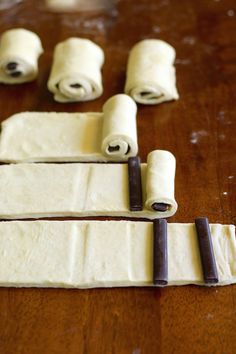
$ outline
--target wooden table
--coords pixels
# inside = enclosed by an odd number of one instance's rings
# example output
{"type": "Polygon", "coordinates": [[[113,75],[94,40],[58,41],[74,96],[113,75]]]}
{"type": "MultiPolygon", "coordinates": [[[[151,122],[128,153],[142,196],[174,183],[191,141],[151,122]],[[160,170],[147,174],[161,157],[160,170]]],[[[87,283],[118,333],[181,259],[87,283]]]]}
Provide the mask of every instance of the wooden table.
{"type": "MultiPolygon", "coordinates": [[[[143,161],[152,149],[167,149],[173,152],[177,159],[176,197],[180,207],[170,222],[192,222],[197,216],[208,216],[210,222],[236,223],[236,156],[235,152],[236,140],[236,4],[234,0],[123,0],[102,12],[62,14],[53,14],[38,6],[42,2],[30,0],[11,9],[0,13],[0,32],[13,27],[24,27],[38,33],[42,40],[45,51],[39,62],[40,70],[37,82],[16,86],[0,85],[0,111],[2,120],[17,112],[28,110],[51,111],[100,111],[103,103],[111,96],[123,91],[128,52],[135,42],[145,38],[160,38],[175,46],[177,53],[176,67],[178,88],[181,100],[156,106],[138,106],[138,128],[140,155],[143,161]],[[55,103],[46,86],[51,64],[53,49],[56,43],[70,36],[80,36],[92,39],[104,48],[106,57],[103,73],[104,83],[104,94],[100,99],[87,103],[65,104],[55,103]]],[[[85,290],[39,289],[0,289],[0,352],[4,354],[57,354],[61,353],[102,354],[131,354],[182,353],[231,354],[236,353],[236,286],[205,288],[193,286],[160,289],[136,288],[85,290]]]]}

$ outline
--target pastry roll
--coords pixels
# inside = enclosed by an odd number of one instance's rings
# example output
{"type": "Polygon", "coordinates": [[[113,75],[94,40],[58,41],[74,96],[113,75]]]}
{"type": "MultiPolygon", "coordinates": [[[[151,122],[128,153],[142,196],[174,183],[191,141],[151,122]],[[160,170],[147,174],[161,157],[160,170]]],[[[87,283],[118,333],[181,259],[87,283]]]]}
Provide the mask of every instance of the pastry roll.
{"type": "Polygon", "coordinates": [[[127,72],[127,76],[125,86],[125,93],[129,95],[137,102],[144,104],[157,104],[165,101],[176,100],[179,98],[176,85],[175,69],[173,65],[175,58],[175,49],[167,43],[161,40],[151,39],[147,40],[144,40],[136,44],[131,50],[128,61],[127,72]]]}
{"type": "Polygon", "coordinates": [[[177,205],[174,196],[175,177],[176,161],[174,156],[170,152],[162,150],[156,150],[149,153],[147,160],[146,181],[146,201],[145,205],[148,210],[164,211],[168,210],[175,213],[177,209],[177,205]]]}
{"type": "MultiPolygon", "coordinates": [[[[72,288],[121,287],[142,286],[153,286],[153,225],[149,222],[121,221],[16,221],[0,223],[0,286],[11,287],[49,287],[72,288]]],[[[168,224],[168,285],[184,285],[188,284],[205,285],[203,278],[202,269],[194,224],[168,224]]],[[[220,281],[215,285],[224,285],[236,283],[236,252],[235,227],[231,225],[210,224],[215,257],[220,281]]]]}
{"type": "Polygon", "coordinates": [[[70,12],[71,11],[95,11],[108,8],[111,7],[116,0],[64,0],[45,0],[47,6],[50,10],[59,12],[62,11],[70,12]]]}
{"type": "Polygon", "coordinates": [[[77,9],[78,1],[79,0],[46,0],[46,3],[47,7],[53,10],[59,11],[68,10],[73,10],[77,9]]]}
{"type": "Polygon", "coordinates": [[[30,31],[21,28],[9,30],[3,33],[0,40],[0,82],[7,84],[19,84],[30,81],[33,81],[36,77],[38,73],[38,57],[42,54],[43,50],[40,39],[36,34],[30,31]]]}
{"type": "Polygon", "coordinates": [[[128,96],[122,94],[114,96],[106,102],[101,113],[92,112],[84,113],[26,112],[16,114],[6,120],[2,124],[2,128],[0,138],[0,161],[7,162],[43,162],[58,161],[62,162],[73,161],[94,161],[98,162],[115,161],[126,161],[129,157],[137,154],[138,148],[136,126],[136,112],[137,110],[135,102],[128,96]]]}
{"type": "MultiPolygon", "coordinates": [[[[153,200],[158,202],[157,208],[146,208],[147,202],[146,187],[148,193],[150,188],[147,179],[149,166],[145,163],[141,163],[141,181],[143,188],[143,205],[141,210],[134,212],[130,210],[129,198],[129,184],[128,163],[105,164],[85,163],[49,164],[23,164],[4,165],[0,166],[0,218],[5,219],[52,217],[69,217],[98,216],[143,217],[152,219],[157,218],[165,218],[171,216],[176,212],[177,206],[175,200],[170,199],[170,194],[168,188],[163,189],[161,175],[163,167],[164,178],[166,175],[166,166],[164,163],[157,165],[158,173],[155,187],[152,186],[154,196],[153,200]]],[[[155,184],[155,179],[150,182],[155,184]]],[[[172,192],[173,185],[169,188],[172,192]]],[[[164,160],[164,153],[161,160],[164,160]]],[[[158,154],[158,149],[154,154],[158,154]]],[[[173,172],[169,170],[170,175],[173,172]]],[[[166,187],[167,181],[164,181],[166,187]]]]}
{"type": "Polygon", "coordinates": [[[54,99],[59,102],[64,102],[87,101],[92,100],[102,95],[103,90],[102,83],[101,68],[104,61],[104,54],[102,49],[97,45],[88,39],[76,38],[70,38],[56,45],[54,53],[53,63],[48,83],[48,88],[54,95],[54,99]]]}
{"type": "Polygon", "coordinates": [[[101,148],[103,155],[115,159],[119,160],[124,159],[137,154],[137,141],[136,118],[137,108],[135,102],[127,95],[120,94],[111,98],[107,101],[103,107],[103,121],[102,144],[101,148]]]}

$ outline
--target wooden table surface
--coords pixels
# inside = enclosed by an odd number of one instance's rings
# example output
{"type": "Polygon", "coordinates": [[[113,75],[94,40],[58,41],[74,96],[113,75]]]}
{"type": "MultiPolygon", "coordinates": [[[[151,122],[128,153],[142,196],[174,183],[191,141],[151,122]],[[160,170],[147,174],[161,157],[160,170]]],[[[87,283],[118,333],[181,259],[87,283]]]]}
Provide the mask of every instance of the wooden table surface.
{"type": "MultiPolygon", "coordinates": [[[[0,115],[1,121],[14,113],[27,110],[52,111],[101,111],[102,104],[111,96],[123,91],[128,53],[135,42],[145,38],[159,38],[165,40],[176,48],[177,84],[181,100],[154,106],[138,106],[138,133],[141,159],[145,161],[148,152],[154,149],[166,149],[172,151],[177,159],[176,196],[179,206],[176,215],[169,220],[173,222],[193,222],[197,216],[208,216],[210,222],[236,223],[236,156],[235,152],[236,140],[236,4],[234,0],[122,0],[101,12],[56,14],[43,9],[41,1],[29,0],[6,11],[0,11],[0,32],[13,27],[23,27],[34,31],[40,35],[45,51],[39,62],[40,70],[37,82],[14,86],[0,85],[0,115]],[[103,70],[104,92],[102,97],[92,102],[69,104],[56,103],[46,86],[52,60],[53,49],[56,43],[71,36],[79,36],[92,39],[104,48],[106,60],[103,70]]],[[[0,289],[0,353],[5,354],[60,354],[157,354],[181,353],[236,354],[236,285],[219,288],[203,288],[195,286],[175,287],[161,289],[135,288],[85,290],[43,289],[0,289]]]]}

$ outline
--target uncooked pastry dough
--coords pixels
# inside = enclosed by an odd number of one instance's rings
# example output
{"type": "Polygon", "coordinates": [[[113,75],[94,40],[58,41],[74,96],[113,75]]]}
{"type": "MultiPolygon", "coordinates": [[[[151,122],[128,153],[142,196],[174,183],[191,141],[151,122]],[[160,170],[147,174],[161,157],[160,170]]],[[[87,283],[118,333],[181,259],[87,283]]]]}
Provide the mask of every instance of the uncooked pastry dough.
{"type": "Polygon", "coordinates": [[[102,95],[103,90],[102,83],[101,70],[104,60],[104,54],[102,49],[93,42],[87,39],[77,38],[70,38],[57,44],[54,53],[53,63],[48,83],[48,88],[54,95],[54,99],[59,102],[64,102],[87,101],[92,100],[102,95]]]}
{"type": "Polygon", "coordinates": [[[172,205],[174,196],[174,182],[175,176],[176,162],[175,158],[171,152],[165,151],[160,150],[157,155],[156,151],[149,153],[147,161],[146,187],[146,193],[147,193],[145,206],[146,205],[147,209],[152,210],[152,205],[156,203],[164,203],[168,205],[172,205]]]}
{"type": "Polygon", "coordinates": [[[113,97],[107,101],[103,107],[103,120],[102,143],[101,149],[104,156],[108,158],[116,159],[120,159],[122,157],[126,159],[131,156],[135,156],[137,153],[137,142],[136,119],[137,107],[135,103],[129,96],[120,94],[113,97]]]}
{"type": "Polygon", "coordinates": [[[49,9],[53,11],[59,11],[57,12],[64,11],[95,11],[104,9],[106,10],[112,7],[118,0],[46,0],[46,4],[49,9]]]}
{"type": "Polygon", "coordinates": [[[132,49],[129,56],[127,70],[127,75],[125,87],[125,93],[131,96],[137,102],[144,104],[157,104],[165,101],[176,100],[179,98],[176,86],[175,69],[173,65],[175,58],[175,52],[174,48],[164,41],[155,39],[148,39],[137,43],[132,49]]]}
{"type": "Polygon", "coordinates": [[[136,114],[137,108],[135,103],[129,96],[122,94],[111,97],[105,104],[102,113],[85,113],[25,112],[16,114],[6,120],[2,124],[2,129],[0,139],[0,161],[7,162],[41,162],[60,161],[64,162],[69,161],[95,161],[99,162],[112,161],[124,161],[132,156],[136,156],[138,150],[136,124],[136,114]]]}
{"type": "MultiPolygon", "coordinates": [[[[115,216],[133,217],[162,218],[172,216],[177,211],[177,204],[174,198],[174,182],[173,157],[168,151],[155,150],[148,159],[153,171],[154,166],[151,159],[155,160],[156,175],[158,176],[157,182],[161,181],[161,169],[165,160],[165,166],[164,173],[166,180],[164,184],[163,194],[160,192],[163,187],[160,183],[153,189],[154,193],[153,198],[150,194],[150,188],[146,177],[149,167],[146,163],[141,164],[142,176],[143,198],[143,210],[135,212],[129,211],[128,169],[127,164],[86,164],[82,163],[66,164],[24,164],[4,165],[0,166],[0,218],[5,219],[27,218],[57,216],[70,216],[74,217],[106,215],[115,216]],[[169,202],[169,207],[167,211],[161,212],[146,208],[145,203],[147,199],[147,191],[149,191],[148,195],[151,200],[156,197],[163,196],[163,203],[167,198],[169,202]],[[165,173],[170,165],[169,174],[165,173]],[[165,187],[169,185],[169,190],[165,187]]],[[[157,202],[162,202],[162,199],[158,199],[157,202]]]]}
{"type": "MultiPolygon", "coordinates": [[[[13,221],[0,223],[0,286],[31,287],[56,287],[81,288],[136,286],[152,286],[153,266],[153,227],[151,222],[113,221],[13,221]]],[[[180,285],[191,284],[204,285],[196,232],[194,224],[168,224],[168,285],[180,285]]],[[[210,224],[210,226],[219,279],[218,285],[226,285],[236,282],[236,254],[235,227],[231,225],[210,224]]]]}
{"type": "Polygon", "coordinates": [[[33,81],[36,77],[38,73],[38,58],[43,51],[42,45],[39,37],[34,33],[25,29],[19,28],[9,30],[3,33],[0,40],[0,82],[7,84],[19,84],[30,81],[33,81]]]}
{"type": "Polygon", "coordinates": [[[56,11],[71,10],[75,10],[78,4],[78,0],[46,0],[46,4],[49,8],[54,10],[56,11]]]}

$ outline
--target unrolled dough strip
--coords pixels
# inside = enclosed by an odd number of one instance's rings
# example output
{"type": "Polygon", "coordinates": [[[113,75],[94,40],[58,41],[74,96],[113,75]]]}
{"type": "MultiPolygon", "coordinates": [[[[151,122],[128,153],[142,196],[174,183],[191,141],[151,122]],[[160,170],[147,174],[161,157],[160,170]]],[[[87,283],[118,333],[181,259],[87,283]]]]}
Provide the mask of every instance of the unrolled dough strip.
{"type": "Polygon", "coordinates": [[[16,114],[6,120],[2,124],[2,129],[0,137],[0,161],[7,162],[42,162],[59,161],[63,162],[72,161],[95,161],[99,162],[112,161],[124,161],[137,154],[138,150],[136,124],[136,114],[137,108],[135,103],[128,95],[120,94],[109,99],[103,107],[103,113],[85,113],[25,112],[16,114]]]}
{"type": "MultiPolygon", "coordinates": [[[[169,174],[165,174],[166,178],[164,185],[158,184],[155,190],[158,203],[165,203],[168,201],[167,209],[154,210],[151,205],[146,208],[147,193],[150,189],[147,177],[150,166],[145,163],[141,164],[143,195],[143,210],[135,212],[129,211],[129,195],[128,168],[127,164],[85,164],[81,163],[67,164],[24,164],[4,165],[0,166],[0,218],[4,219],[27,218],[35,218],[55,216],[69,216],[76,217],[105,215],[112,216],[158,218],[164,218],[174,215],[177,209],[177,204],[174,198],[174,181],[173,158],[171,153],[167,151],[157,150],[150,155],[149,162],[155,159],[158,176],[161,176],[162,160],[166,159],[166,169],[168,164],[170,168],[169,174]],[[166,191],[167,198],[164,193],[158,193],[158,189],[166,191]],[[167,188],[168,183],[171,194],[167,188]],[[163,200],[159,198],[162,196],[163,200]]],[[[152,171],[155,166],[151,163],[152,171]]],[[[157,183],[162,179],[157,179],[157,183]]]]}
{"type": "MultiPolygon", "coordinates": [[[[149,222],[118,221],[13,221],[0,223],[0,286],[29,287],[55,287],[78,288],[114,287],[143,286],[153,286],[153,224],[149,222]]],[[[204,285],[201,263],[195,226],[194,224],[168,224],[168,285],[182,285],[191,284],[204,285]]],[[[235,229],[233,225],[210,224],[214,250],[219,277],[219,282],[215,285],[224,285],[236,283],[236,252],[235,229]]]]}
{"type": "Polygon", "coordinates": [[[56,45],[54,55],[53,63],[48,83],[48,88],[54,95],[54,99],[59,102],[66,102],[87,101],[92,100],[102,95],[103,91],[102,83],[101,70],[104,60],[104,52],[100,47],[88,39],[76,38],[70,38],[56,45]]]}
{"type": "Polygon", "coordinates": [[[38,73],[38,58],[43,51],[42,45],[39,37],[34,33],[28,30],[20,28],[9,30],[3,33],[0,40],[0,82],[7,84],[19,84],[30,81],[33,81],[36,77],[38,73]]]}
{"type": "Polygon", "coordinates": [[[137,43],[132,49],[129,56],[127,68],[127,75],[125,87],[125,93],[129,95],[137,102],[144,104],[158,104],[165,101],[176,100],[179,98],[176,85],[175,69],[173,65],[175,58],[175,52],[174,48],[164,41],[155,39],[148,39],[137,43]]]}

